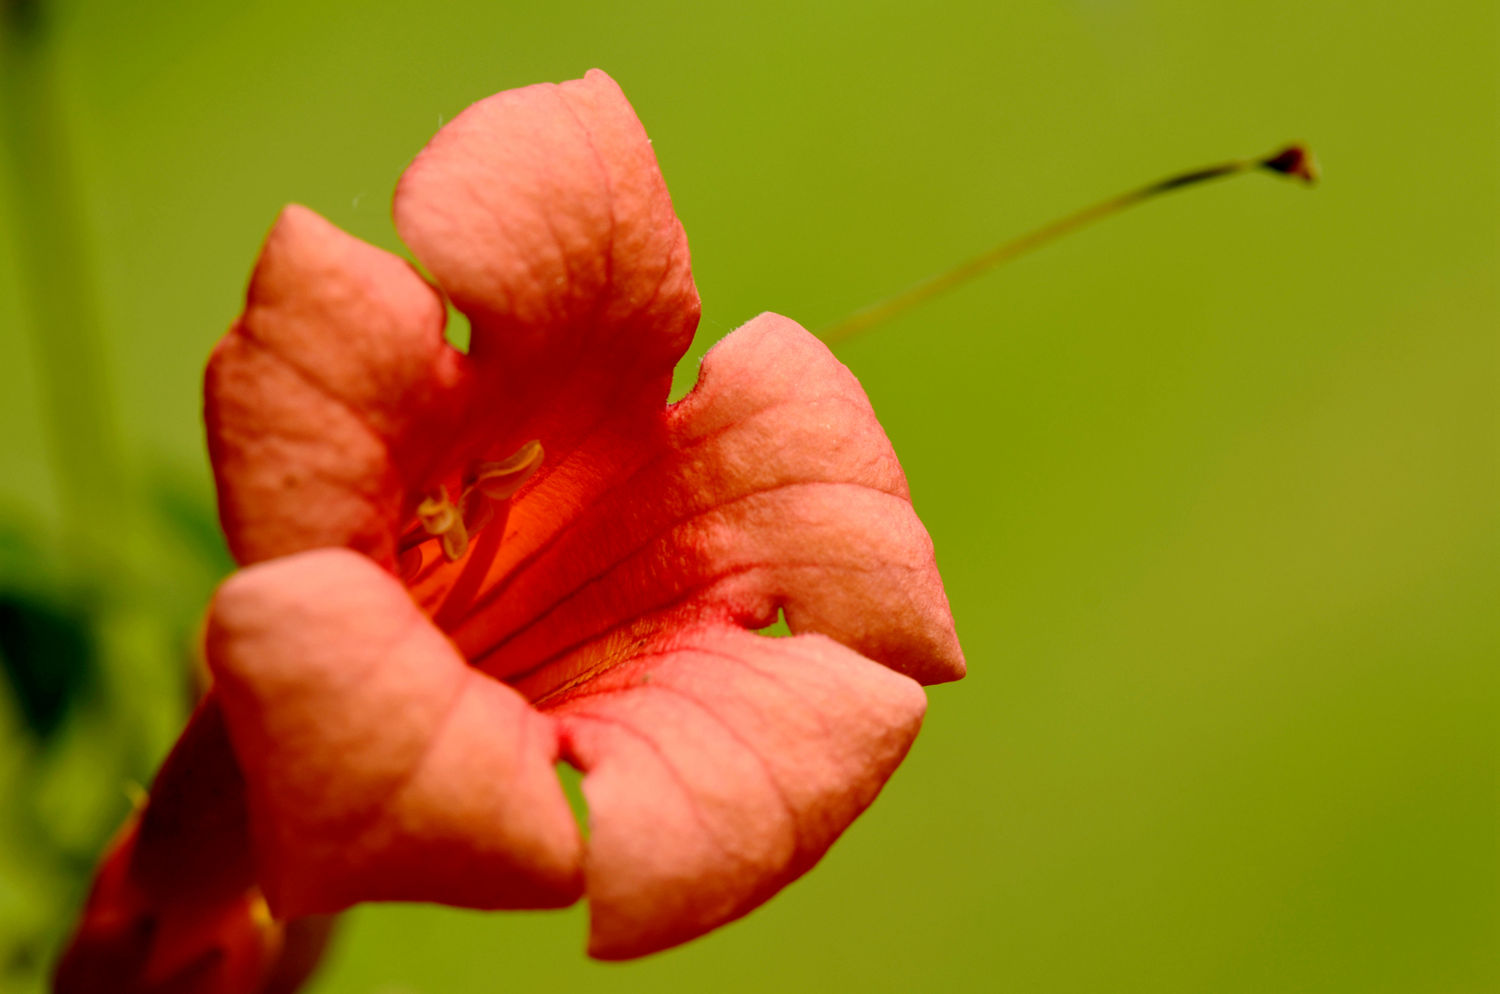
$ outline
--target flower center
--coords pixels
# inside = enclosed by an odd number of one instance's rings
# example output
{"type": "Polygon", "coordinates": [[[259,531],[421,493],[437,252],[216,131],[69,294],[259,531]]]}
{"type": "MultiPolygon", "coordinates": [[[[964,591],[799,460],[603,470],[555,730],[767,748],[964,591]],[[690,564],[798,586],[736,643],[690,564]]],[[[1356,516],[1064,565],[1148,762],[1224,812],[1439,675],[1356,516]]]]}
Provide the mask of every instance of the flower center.
{"type": "Polygon", "coordinates": [[[479,461],[463,476],[456,501],[450,499],[447,488],[442,486],[425,496],[416,509],[418,528],[409,529],[401,543],[401,574],[409,581],[424,562],[418,547],[436,536],[446,561],[452,562],[462,558],[469,549],[471,537],[495,517],[496,506],[503,507],[540,466],[545,455],[541,443],[533,439],[508,458],[498,461],[479,461]]]}

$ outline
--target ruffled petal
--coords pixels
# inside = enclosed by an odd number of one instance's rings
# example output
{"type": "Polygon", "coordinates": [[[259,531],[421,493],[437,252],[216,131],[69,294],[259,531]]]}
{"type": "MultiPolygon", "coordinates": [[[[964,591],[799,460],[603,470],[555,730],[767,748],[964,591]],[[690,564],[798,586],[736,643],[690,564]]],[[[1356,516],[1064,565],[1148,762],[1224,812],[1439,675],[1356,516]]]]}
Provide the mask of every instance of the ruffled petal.
{"type": "Polygon", "coordinates": [[[363,557],[340,549],[299,554],[242,571],[224,584],[211,609],[206,646],[232,740],[248,785],[251,829],[265,895],[279,917],[337,910],[362,900],[426,900],[477,908],[555,907],[572,903],[581,891],[578,831],[555,773],[559,745],[555,727],[509,688],[472,670],[413,604],[400,584],[363,557]]]}
{"type": "Polygon", "coordinates": [[[349,236],[304,207],[286,208],[267,238],[248,290],[246,310],[212,355],[205,381],[207,437],[219,492],[220,516],[232,551],[244,564],[320,546],[349,546],[385,563],[392,563],[409,488],[419,484],[449,456],[454,425],[463,412],[464,358],[444,342],[445,310],[440,296],[402,260],[349,236]]]}
{"type": "Polygon", "coordinates": [[[472,561],[438,571],[415,592],[440,618],[455,617],[449,633],[472,662],[515,683],[534,699],[581,678],[654,633],[710,619],[752,628],[768,626],[782,610],[793,632],[819,632],[924,683],[958,679],[965,667],[929,538],[913,509],[902,469],[857,380],[819,341],[788,319],[766,314],[725,338],[705,358],[699,384],[686,399],[652,418],[612,422],[558,464],[511,508],[504,538],[466,610],[453,611],[454,573],[478,568],[472,561]]]}
{"type": "Polygon", "coordinates": [[[573,425],[589,426],[623,388],[633,394],[648,388],[656,405],[665,400],[673,367],[691,340],[699,315],[699,300],[691,278],[687,244],[645,132],[622,93],[610,77],[595,69],[585,79],[505,91],[470,106],[438,133],[402,176],[394,201],[395,222],[402,238],[473,325],[470,355],[491,384],[485,406],[501,432],[526,419],[543,426],[558,417],[573,425]]]}
{"type": "Polygon", "coordinates": [[[583,771],[591,822],[586,867],[592,926],[589,953],[608,960],[635,957],[678,944],[745,914],[811,867],[874,797],[903,758],[918,731],[927,702],[919,684],[820,636],[769,639],[738,629],[721,627],[680,632],[546,705],[562,729],[566,753],[583,771]]]}

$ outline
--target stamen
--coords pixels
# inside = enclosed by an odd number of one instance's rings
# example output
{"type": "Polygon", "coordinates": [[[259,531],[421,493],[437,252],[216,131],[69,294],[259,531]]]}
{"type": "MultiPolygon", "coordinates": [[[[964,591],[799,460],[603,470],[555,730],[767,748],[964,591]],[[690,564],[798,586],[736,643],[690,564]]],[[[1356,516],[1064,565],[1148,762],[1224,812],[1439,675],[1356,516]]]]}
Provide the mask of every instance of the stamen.
{"type": "Polygon", "coordinates": [[[427,533],[438,537],[445,556],[451,562],[462,557],[468,546],[468,532],[461,513],[447,498],[446,492],[440,489],[436,496],[430,495],[419,504],[416,513],[423,528],[427,533]]]}
{"type": "Polygon", "coordinates": [[[508,514],[508,502],[540,466],[545,455],[541,443],[533,439],[504,460],[479,462],[468,475],[457,502],[450,501],[445,487],[429,494],[416,508],[418,526],[402,537],[399,566],[404,581],[415,582],[424,564],[420,547],[430,535],[438,538],[445,558],[451,563],[464,557],[470,550],[470,537],[486,532],[436,614],[447,618],[471,600],[496,554],[508,514]]]}
{"type": "Polygon", "coordinates": [[[491,500],[506,500],[513,496],[541,465],[544,457],[543,448],[539,440],[532,440],[521,447],[515,454],[501,461],[479,463],[471,490],[478,491],[491,500]]]}
{"type": "Polygon", "coordinates": [[[456,510],[447,498],[446,492],[440,489],[436,495],[430,495],[419,504],[416,512],[423,529],[431,535],[439,535],[451,528],[456,517],[456,510]]]}
{"type": "Polygon", "coordinates": [[[474,533],[485,526],[472,554],[441,603],[432,614],[434,622],[443,630],[451,630],[462,618],[478,594],[499,551],[509,514],[510,500],[525,482],[537,471],[545,456],[540,441],[534,440],[525,444],[512,456],[500,461],[480,463],[475,470],[472,483],[465,488],[461,501],[463,518],[474,533]]]}

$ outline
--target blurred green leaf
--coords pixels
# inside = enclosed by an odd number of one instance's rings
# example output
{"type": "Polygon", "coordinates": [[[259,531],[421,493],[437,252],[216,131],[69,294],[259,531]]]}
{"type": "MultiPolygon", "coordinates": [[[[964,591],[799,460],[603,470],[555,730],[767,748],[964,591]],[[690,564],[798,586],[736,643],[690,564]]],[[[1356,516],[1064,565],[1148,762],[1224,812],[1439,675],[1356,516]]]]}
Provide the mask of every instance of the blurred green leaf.
{"type": "Polygon", "coordinates": [[[40,743],[51,739],[75,704],[96,682],[97,658],[88,616],[74,604],[46,599],[34,594],[17,591],[0,592],[0,661],[9,691],[28,730],[40,743]]]}
{"type": "Polygon", "coordinates": [[[236,567],[219,524],[212,490],[206,486],[202,474],[190,476],[161,459],[153,468],[147,482],[149,502],[169,535],[179,541],[214,578],[226,575],[236,567]]]}

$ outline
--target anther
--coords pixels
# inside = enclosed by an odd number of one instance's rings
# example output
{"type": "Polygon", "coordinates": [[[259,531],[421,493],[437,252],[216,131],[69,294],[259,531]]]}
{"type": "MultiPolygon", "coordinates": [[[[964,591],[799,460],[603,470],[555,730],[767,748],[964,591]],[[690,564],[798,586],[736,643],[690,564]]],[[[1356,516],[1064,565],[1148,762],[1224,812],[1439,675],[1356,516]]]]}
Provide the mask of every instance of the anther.
{"type": "MultiPolygon", "coordinates": [[[[506,459],[478,463],[466,478],[469,482],[464,486],[456,503],[449,500],[447,491],[441,488],[426,497],[416,508],[416,516],[422,530],[428,535],[439,538],[444,556],[451,562],[462,558],[470,547],[470,537],[498,517],[502,528],[504,514],[497,514],[497,504],[502,512],[505,505],[542,464],[544,454],[541,442],[534,440],[527,443],[506,459]]],[[[420,553],[403,560],[401,567],[404,576],[420,567],[420,553]]]]}
{"type": "Polygon", "coordinates": [[[541,465],[544,457],[543,448],[539,440],[532,440],[524,445],[513,455],[501,461],[479,463],[472,487],[491,500],[506,500],[513,496],[541,465]]]}
{"type": "Polygon", "coordinates": [[[446,492],[440,490],[437,495],[425,498],[418,506],[416,512],[419,521],[426,532],[439,538],[445,557],[451,561],[461,558],[468,548],[468,532],[461,513],[447,498],[446,492]]]}
{"type": "Polygon", "coordinates": [[[475,534],[481,526],[488,528],[475,544],[474,550],[432,614],[434,622],[445,630],[450,630],[471,606],[486,580],[500,547],[509,515],[510,500],[543,462],[543,447],[539,441],[533,440],[523,445],[512,455],[502,460],[481,462],[464,478],[470,481],[463,489],[458,510],[460,528],[465,522],[475,534]]]}

